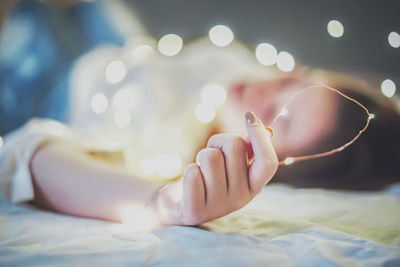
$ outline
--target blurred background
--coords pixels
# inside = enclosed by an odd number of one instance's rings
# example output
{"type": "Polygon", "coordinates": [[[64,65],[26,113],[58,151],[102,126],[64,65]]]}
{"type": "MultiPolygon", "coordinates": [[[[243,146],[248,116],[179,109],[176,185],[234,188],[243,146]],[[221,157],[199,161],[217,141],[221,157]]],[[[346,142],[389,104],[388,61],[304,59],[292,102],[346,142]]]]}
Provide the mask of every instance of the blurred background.
{"type": "Polygon", "coordinates": [[[307,65],[342,71],[348,71],[373,75],[378,74],[398,80],[400,73],[400,52],[398,48],[398,41],[394,41],[392,46],[388,41],[389,33],[394,32],[400,33],[400,1],[396,0],[378,1],[374,0],[356,1],[337,0],[333,1],[287,1],[252,0],[248,1],[232,0],[211,1],[213,0],[193,1],[175,0],[165,1],[161,0],[149,1],[132,0],[127,2],[135,11],[137,15],[152,35],[158,38],[167,33],[174,32],[182,36],[184,40],[192,40],[207,34],[209,29],[216,24],[223,24],[229,26],[234,33],[236,38],[253,45],[263,42],[271,43],[279,50],[288,51],[294,55],[297,61],[307,65]],[[327,26],[330,20],[337,20],[342,24],[344,32],[340,37],[332,37],[327,30],[327,26]]]}

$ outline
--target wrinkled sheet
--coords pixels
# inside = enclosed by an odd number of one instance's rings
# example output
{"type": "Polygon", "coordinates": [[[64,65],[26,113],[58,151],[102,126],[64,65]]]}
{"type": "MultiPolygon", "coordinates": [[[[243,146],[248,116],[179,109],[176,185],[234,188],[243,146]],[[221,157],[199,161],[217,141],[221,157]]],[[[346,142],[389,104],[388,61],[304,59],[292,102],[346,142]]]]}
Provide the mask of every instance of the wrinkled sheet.
{"type": "Polygon", "coordinates": [[[250,204],[243,209],[223,218],[206,224],[201,227],[187,227],[177,226],[156,228],[149,231],[140,231],[128,225],[74,217],[37,210],[29,206],[13,205],[0,201],[0,266],[135,266],[152,265],[175,266],[305,266],[400,266],[400,185],[396,185],[384,191],[378,192],[345,192],[315,189],[295,189],[280,185],[269,185],[250,204]]]}

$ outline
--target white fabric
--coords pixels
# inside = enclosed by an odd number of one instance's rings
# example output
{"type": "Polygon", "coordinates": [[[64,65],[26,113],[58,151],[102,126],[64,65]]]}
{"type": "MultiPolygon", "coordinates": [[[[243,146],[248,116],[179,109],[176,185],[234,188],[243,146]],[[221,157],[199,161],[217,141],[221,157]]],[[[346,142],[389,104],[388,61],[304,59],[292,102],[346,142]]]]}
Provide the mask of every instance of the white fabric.
{"type": "Polygon", "coordinates": [[[47,140],[54,139],[58,139],[62,138],[68,140],[76,135],[62,124],[52,120],[40,119],[32,119],[22,127],[5,136],[4,141],[4,145],[0,149],[0,197],[5,200],[15,203],[29,201],[34,198],[34,194],[29,167],[30,159],[40,144],[47,140]]]}
{"type": "Polygon", "coordinates": [[[173,266],[381,266],[400,266],[400,184],[384,192],[344,192],[310,189],[297,189],[276,185],[270,185],[244,209],[219,220],[206,224],[211,231],[192,227],[162,227],[146,232],[136,231],[133,227],[106,222],[73,217],[35,210],[27,207],[0,202],[0,266],[144,266],[150,265],[173,266]]]}

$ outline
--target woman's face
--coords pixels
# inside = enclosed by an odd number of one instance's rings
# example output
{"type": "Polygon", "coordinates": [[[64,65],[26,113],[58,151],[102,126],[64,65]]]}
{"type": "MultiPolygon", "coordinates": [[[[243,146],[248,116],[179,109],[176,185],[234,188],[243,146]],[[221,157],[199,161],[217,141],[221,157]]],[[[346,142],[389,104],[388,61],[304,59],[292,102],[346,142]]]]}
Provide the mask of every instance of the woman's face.
{"type": "MultiPolygon", "coordinates": [[[[262,82],[246,84],[240,84],[233,86],[229,92],[227,107],[222,113],[223,118],[240,118],[239,120],[231,119],[222,119],[222,126],[224,131],[241,134],[243,136],[247,135],[242,119],[243,115],[246,111],[252,111],[263,121],[265,125],[270,125],[274,130],[275,134],[272,141],[280,159],[290,156],[304,155],[304,151],[312,147],[334,130],[337,114],[337,109],[339,98],[337,94],[325,88],[318,88],[307,90],[293,98],[290,103],[282,113],[282,109],[292,96],[301,90],[311,86],[315,84],[308,72],[299,71],[288,74],[279,74],[274,78],[262,82]],[[271,124],[278,114],[281,114],[275,122],[271,124]]],[[[320,79],[317,84],[322,84],[320,79]]]]}

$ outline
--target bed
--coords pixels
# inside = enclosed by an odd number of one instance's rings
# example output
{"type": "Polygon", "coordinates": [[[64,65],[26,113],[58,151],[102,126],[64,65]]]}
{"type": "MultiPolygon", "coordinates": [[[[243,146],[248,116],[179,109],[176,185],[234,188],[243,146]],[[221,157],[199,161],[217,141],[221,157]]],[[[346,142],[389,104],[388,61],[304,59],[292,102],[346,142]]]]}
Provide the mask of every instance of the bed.
{"type": "Polygon", "coordinates": [[[297,189],[282,185],[274,184],[267,187],[245,208],[218,220],[196,227],[168,226],[143,231],[127,225],[74,217],[38,210],[28,205],[12,205],[4,201],[0,202],[0,266],[142,266],[151,265],[176,266],[326,266],[400,266],[400,184],[396,184],[384,191],[376,192],[350,192],[313,189],[297,189]]]}

